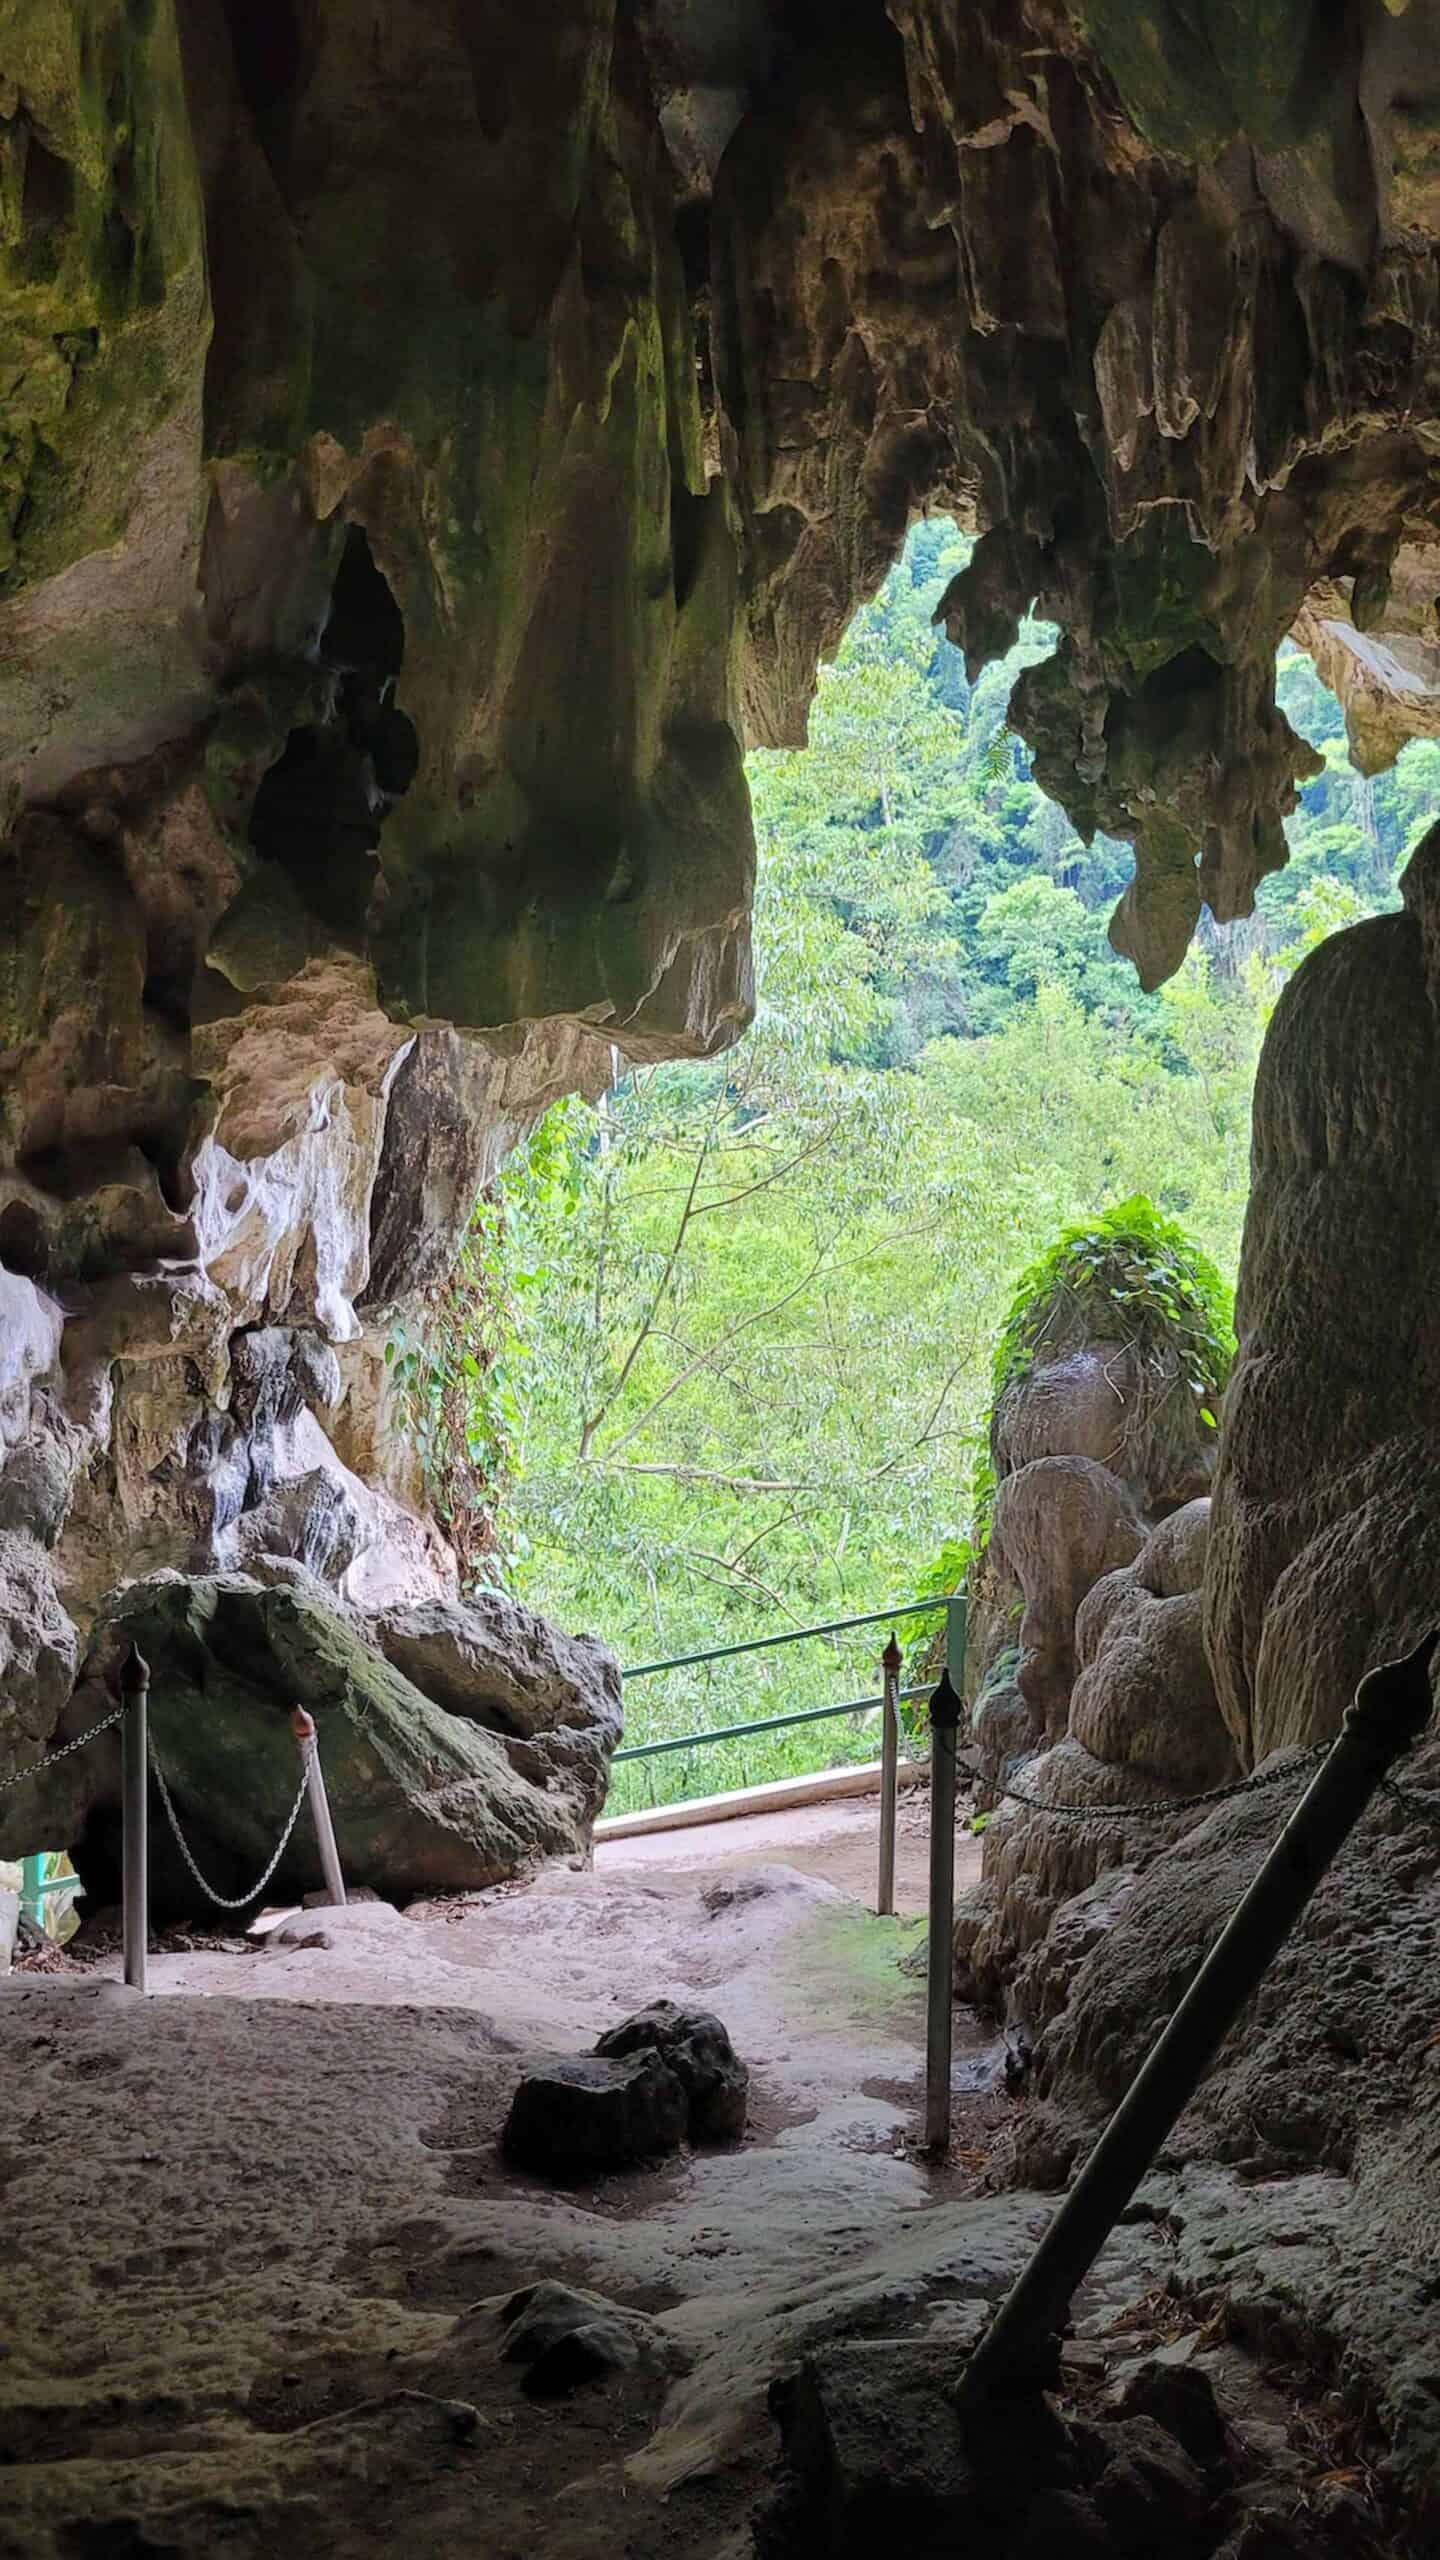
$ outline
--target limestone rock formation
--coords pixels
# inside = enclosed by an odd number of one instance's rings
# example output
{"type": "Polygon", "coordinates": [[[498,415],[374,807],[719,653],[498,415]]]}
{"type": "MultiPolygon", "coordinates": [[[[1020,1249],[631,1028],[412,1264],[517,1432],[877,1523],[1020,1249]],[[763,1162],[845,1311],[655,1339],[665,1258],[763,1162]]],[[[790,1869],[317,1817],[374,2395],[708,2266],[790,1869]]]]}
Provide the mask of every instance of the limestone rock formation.
{"type": "Polygon", "coordinates": [[[1203,1587],[1210,1503],[1203,1497],[1160,1523],[1131,1565],[1094,1583],[1076,1615],[1075,1642],[1079,1670],[1069,1702],[1069,1731],[1097,1759],[1121,1764],[1151,1777],[1158,1793],[1189,1794],[1223,1784],[1239,1773],[1232,1740],[1221,1717],[1203,1639],[1203,1587]]]}
{"type": "MultiPolygon", "coordinates": [[[[591,1667],[584,1722],[573,1694],[562,1722],[552,1696],[527,1690],[527,1615],[524,1611],[510,1685],[529,1713],[505,1731],[450,1713],[388,1663],[367,1637],[364,1620],[339,1610],[324,1586],[299,1570],[271,1585],[239,1573],[194,1577],[165,1571],[127,1585],[103,1616],[91,1642],[73,1711],[87,1722],[103,1711],[118,1657],[133,1640],[152,1666],[151,1737],[182,1830],[203,1873],[221,1895],[243,1892],[266,1865],[295,1797],[300,1770],[289,1718],[297,1703],[313,1714],[341,1859],[351,1878],[394,1897],[491,1885],[551,1857],[579,1854],[604,1791],[609,1749],[619,1731],[613,1668],[603,1656],[591,1667]]],[[[113,1751],[91,1775],[72,1856],[93,1900],[113,1901],[118,1880],[118,1760],[113,1751]]],[[[207,1906],[157,1809],[152,1829],[151,1908],[157,1917],[204,1917],[207,1906]]],[[[298,1895],[320,1882],[318,1854],[308,1816],[302,1816],[269,1890],[298,1895]]],[[[37,1817],[29,1788],[0,1838],[37,1817]]]]}
{"type": "Polygon", "coordinates": [[[1115,1916],[1135,1860],[1184,1832],[1185,1817],[1123,1819],[1123,1807],[1221,1785],[1239,1770],[1204,1650],[1204,1580],[1211,1501],[1205,1493],[1216,1439],[1196,1390],[1194,1349],[1179,1326],[1134,1314],[1139,1286],[1126,1291],[1134,1330],[1128,1337],[1111,1290],[1081,1286],[1090,1246],[1078,1245],[1079,1271],[1066,1259],[1026,1312],[1015,1370],[996,1398],[990,1440],[997,1477],[989,1546],[974,1577],[972,1739],[978,1751],[981,1801],[990,1812],[981,1879],[957,1905],[955,1943],[959,1989],[1029,2034],[1049,2014],[1078,1955],[1115,1916]],[[1006,1791],[1016,1787],[1038,1803],[1066,1807],[1059,1815],[1028,1809],[1006,1791]],[[1022,1356],[1029,1338],[1044,1345],[1041,1357],[1022,1356]],[[1057,1454],[1072,1439],[1086,1454],[1057,1454]]]}
{"type": "Polygon", "coordinates": [[[1100,1578],[1133,1560],[1143,1542],[1144,1530],[1122,1486],[1107,1470],[1084,1458],[1038,1458],[1003,1480],[996,1496],[993,1534],[1025,1597],[1016,1683],[1046,1738],[1059,1741],[1066,1731],[1075,1672],[1076,1617],[1081,1603],[1100,1578]]]}
{"type": "MultiPolygon", "coordinates": [[[[1003,1821],[961,1952],[978,1989],[1024,2018],[1035,2065],[1019,2172],[1060,2179],[1115,2103],[1245,1889],[1305,1779],[1302,1751],[1333,1734],[1362,1672],[1434,1624],[1440,1552],[1435,1527],[1436,988],[1440,829],[1411,858],[1401,911],[1333,936],[1301,967],[1275,1011],[1256,1087],[1254,1174],[1237,1309],[1239,1351],[1227,1395],[1208,1537],[1198,1503],[1162,1522],[1133,1567],[1097,1584],[1081,1610],[1071,1739],[1024,1773],[1036,1794],[1091,1802],[1092,1770],[1061,1765],[1085,1744],[1153,1760],[1202,1741],[1214,1776],[1221,1717],[1235,1768],[1258,1768],[1269,1783],[1180,1826],[1115,1825],[1092,1852],[1085,1826],[1003,1821]],[[1185,1695],[1193,1716],[1182,1730],[1168,1704],[1185,1695]],[[1191,1612],[1203,1584],[1205,1653],[1191,1612]]],[[[1322,2345],[1344,2328],[1382,2355],[1381,2414],[1395,2435],[1422,2536],[1439,2477],[1429,2233],[1440,2205],[1435,2153],[1432,2031],[1424,2012],[1439,1919],[1440,1749],[1433,1726],[1401,1773],[1406,1795],[1381,1798],[1343,1849],[1166,2146],[1181,2220],[1224,2161],[1236,2179],[1200,2213],[1221,2256],[1238,2194],[1289,2195],[1256,2300],[1322,2345]],[[1333,2190],[1351,2257],[1323,2241],[1325,2189],[1333,2190]]]]}
{"type": "Polygon", "coordinates": [[[1436,1450],[1440,1413],[1440,1330],[1433,1287],[1440,1241],[1434,1167],[1440,1144],[1440,827],[1415,852],[1402,881],[1403,909],[1331,937],[1299,970],[1276,1009],[1256,1082],[1253,1189],[1245,1233],[1237,1317],[1240,1341],[1215,1500],[1214,1538],[1207,1584],[1207,1630],[1222,1708],[1246,1765],[1262,1763],[1277,1748],[1329,1738],[1367,1667],[1406,1649],[1436,1620],[1440,1537],[1436,1450]]]}
{"type": "Polygon", "coordinates": [[[12,1767],[30,1762],[41,1754],[69,1697],[76,1673],[78,1649],[76,1629],[59,1601],[49,1560],[37,1543],[11,1530],[0,1528],[0,1683],[6,1707],[5,1731],[12,1767]]]}
{"type": "MultiPolygon", "coordinates": [[[[0,1342],[0,1524],[51,1552],[59,1601],[81,1629],[136,1575],[297,1566],[365,1609],[454,1595],[384,1378],[384,1338],[397,1308],[418,1309],[505,1147],[559,1091],[598,1088],[622,1060],[713,1051],[747,1019],[752,856],[742,746],[800,736],[817,665],[924,505],[951,507],[981,538],[942,612],[973,663],[1003,648],[1032,601],[1061,627],[1059,650],[1017,687],[1012,717],[1077,826],[1131,837],[1138,867],[1112,930],[1151,985],[1177,965],[1200,911],[1245,912],[1312,755],[1274,708],[1273,650],[1294,627],[1340,684],[1367,768],[1435,721],[1438,0],[1397,8],[1170,9],[989,0],[958,18],[937,0],[695,6],[619,0],[538,15],[509,0],[368,9],[353,0],[35,0],[0,21],[0,1342]]],[[[1074,1446],[1024,1452],[1108,1466],[1100,1379],[1074,1446]]],[[[1226,1641],[1226,1713],[1248,1726],[1251,1631],[1226,1641]]]]}

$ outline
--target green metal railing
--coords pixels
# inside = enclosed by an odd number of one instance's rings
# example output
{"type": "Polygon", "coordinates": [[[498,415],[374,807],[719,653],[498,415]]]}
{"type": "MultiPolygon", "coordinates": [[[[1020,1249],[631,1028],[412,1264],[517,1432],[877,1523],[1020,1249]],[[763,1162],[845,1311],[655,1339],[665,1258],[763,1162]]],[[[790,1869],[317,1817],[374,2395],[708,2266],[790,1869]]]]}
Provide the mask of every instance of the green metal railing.
{"type": "MultiPolygon", "coordinates": [[[[917,1600],[892,1607],[624,1668],[620,1677],[627,1682],[871,1626],[887,1624],[909,1617],[963,1611],[964,1601],[959,1594],[917,1600]]],[[[882,1696],[875,1695],[699,1731],[620,1749],[612,1755],[615,1764],[652,1759],[664,1755],[879,1709],[885,1704],[882,1696]]],[[[929,1695],[929,1684],[899,1691],[900,1703],[929,1695]]]]}
{"type": "Polygon", "coordinates": [[[44,1905],[47,1897],[68,1893],[74,1895],[81,1891],[80,1881],[61,1853],[41,1853],[24,1857],[21,1862],[22,1875],[20,1897],[20,1914],[38,1928],[44,1925],[44,1905]]]}

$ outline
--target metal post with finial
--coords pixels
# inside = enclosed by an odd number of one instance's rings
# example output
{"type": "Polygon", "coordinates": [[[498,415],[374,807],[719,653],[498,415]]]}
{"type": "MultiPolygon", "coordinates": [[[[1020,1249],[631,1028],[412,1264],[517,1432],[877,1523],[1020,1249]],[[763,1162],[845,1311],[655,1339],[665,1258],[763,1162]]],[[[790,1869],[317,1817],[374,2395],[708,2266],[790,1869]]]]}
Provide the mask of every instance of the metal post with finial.
{"type": "Polygon", "coordinates": [[[122,1722],[122,1759],[123,1885],[122,1926],[124,1981],[143,1994],[148,1989],[148,1702],[150,1673],[148,1664],[132,1640],[120,1671],[120,1686],[125,1712],[122,1722]]]}
{"type": "Polygon", "coordinates": [[[311,1814],[315,1829],[324,1883],[332,1906],[346,1906],[347,1897],[319,1754],[318,1737],[314,1720],[303,1706],[296,1705],[289,1720],[306,1776],[311,1814]]]}
{"type": "Polygon", "coordinates": [[[893,1631],[882,1654],[882,1733],[879,1861],[876,1910],[878,1916],[894,1916],[899,1720],[898,1698],[902,1653],[893,1631]]]}

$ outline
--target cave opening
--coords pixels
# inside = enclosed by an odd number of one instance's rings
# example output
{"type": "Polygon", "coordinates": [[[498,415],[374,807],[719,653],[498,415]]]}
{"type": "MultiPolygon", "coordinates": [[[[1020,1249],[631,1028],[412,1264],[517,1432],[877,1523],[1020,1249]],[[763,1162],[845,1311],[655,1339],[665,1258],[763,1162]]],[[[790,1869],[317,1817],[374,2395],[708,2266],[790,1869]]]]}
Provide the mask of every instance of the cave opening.
{"type": "Polygon", "coordinates": [[[1440,1593],[1440,639],[1437,1],[1223,0],[621,0],[539,11],[502,0],[91,0],[0,11],[0,409],[0,1843],[0,1961],[24,1911],[0,2016],[8,2325],[0,2362],[0,2545],[34,2560],[314,2547],[319,2560],[855,2560],[889,2539],[981,2560],[1429,2560],[1440,2510],[1434,2305],[1440,1741],[1366,1817],[1191,2104],[1029,2391],[963,2423],[955,2386],[982,2324],[1380,1657],[1415,1649],[1440,1593]],[[36,1924],[42,1848],[74,1855],[87,1908],[64,1947],[36,1924]],[[961,1819],[944,1803],[942,1647],[964,1711],[961,1819]],[[959,1866],[959,1910],[925,1921],[928,1828],[959,1866]],[[955,2037],[931,2092],[930,2021],[955,2037]]]}
{"type": "MultiPolygon", "coordinates": [[[[1293,642],[1276,661],[1280,707],[1323,761],[1289,820],[1290,865],[1262,885],[1253,915],[1229,926],[1203,915],[1193,953],[1173,983],[1147,994],[1108,933],[1134,872],[1132,846],[1099,830],[1087,842],[1044,788],[1007,708],[1014,686],[1056,648],[1055,628],[1027,616],[1013,647],[974,678],[935,618],[976,546],[948,516],[915,521],[899,560],[820,674],[804,750],[752,752],[747,765],[757,838],[757,1023],[716,1061],[624,1068],[605,1101],[560,1103],[479,1214],[502,1298],[512,1224],[518,1264],[546,1268],[545,1292],[522,1299],[507,1353],[479,1326],[472,1394],[431,1446],[442,1509],[478,1583],[497,1578],[542,1612],[595,1624],[625,1659],[684,1653],[791,1622],[834,1619],[959,1571],[985,1544],[994,1497],[995,1367],[1016,1288],[1083,1238],[1076,1359],[1091,1358],[1097,1321],[1133,1323],[1125,1353],[1170,1378],[1174,1354],[1150,1338],[1173,1259],[1203,1344],[1170,1410],[1175,1447],[1135,1459],[1153,1528],[1205,1492],[1232,1339],[1230,1308],[1249,1189],[1252,1089],[1265,1026],[1282,987],[1307,955],[1346,923],[1395,910],[1405,860],[1440,811],[1440,747],[1417,741],[1381,779],[1350,762],[1340,704],[1293,642]]],[[[698,1789],[798,1780],[867,1750],[874,1738],[819,1723],[625,1764],[609,1800],[619,1816],[682,1803],[698,1789]]],[[[718,1664],[635,1697],[633,1730],[645,1745],[824,1704],[829,1665],[804,1676],[784,1657],[718,1664]]],[[[1141,689],[1153,713],[1178,718],[1213,686],[1218,662],[1199,646],[1173,656],[1141,689]]],[[[1079,1429],[1087,1463],[1107,1448],[1104,1399],[1079,1429]]],[[[863,1634],[845,1657],[856,1696],[875,1685],[863,1634]]]]}

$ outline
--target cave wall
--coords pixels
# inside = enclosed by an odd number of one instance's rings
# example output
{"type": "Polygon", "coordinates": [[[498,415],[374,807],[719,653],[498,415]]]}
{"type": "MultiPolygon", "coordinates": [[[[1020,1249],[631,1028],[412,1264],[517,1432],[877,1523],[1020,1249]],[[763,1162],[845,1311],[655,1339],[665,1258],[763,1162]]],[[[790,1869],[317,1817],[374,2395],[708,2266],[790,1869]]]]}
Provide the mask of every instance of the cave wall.
{"type": "Polygon", "coordinates": [[[273,1548],[322,1569],[341,1599],[450,1589],[454,1567],[428,1522],[382,1359],[395,1310],[421,1305],[452,1253],[478,1186],[555,1095],[602,1085],[615,1058],[708,1051],[748,1018],[752,854],[735,710],[737,542],[726,488],[708,477],[670,170],[638,48],[603,8],[576,9],[559,30],[518,9],[392,12],[361,6],[46,0],[0,13],[0,333],[7,355],[0,422],[0,1244],[6,1524],[51,1554],[54,1590],[81,1636],[111,1589],[136,1572],[225,1564],[273,1548]]]}
{"type": "Polygon", "coordinates": [[[1223,1711],[1247,1766],[1284,1748],[1331,1739],[1360,1678],[1375,1660],[1400,1656],[1440,1619],[1440,1520],[1435,1487],[1440,1433],[1440,1338],[1435,1289],[1440,1236],[1440,826],[1423,839],[1402,876],[1403,908],[1332,936],[1299,969],[1277,1005],[1257,1075],[1252,1171],[1237,1307],[1239,1353],[1228,1397],[1207,1586],[1207,1634],[1223,1711]]]}
{"type": "Polygon", "coordinates": [[[973,664],[1006,647],[1031,601],[1061,625],[1058,653],[1017,687],[1012,717],[1075,823],[1131,837],[1138,869],[1112,929],[1149,984],[1176,967],[1203,903],[1233,916],[1285,852],[1279,824],[1313,758],[1274,708],[1274,645],[1294,626],[1347,700],[1367,768],[1437,721],[1440,3],[1066,9],[1060,0],[580,0],[540,13],[509,0],[0,0],[0,1437],[0,1524],[27,1547],[6,1639],[26,1693],[0,1751],[52,1729],[67,1665],[110,1595],[138,1572],[228,1570],[278,1552],[353,1606],[452,1588],[384,1383],[384,1334],[443,1267],[478,1182],[555,1093],[602,1084],[616,1060],[713,1052],[748,1019],[752,852],[742,748],[801,736],[816,668],[925,505],[953,509],[982,539],[941,613],[973,664]]]}

